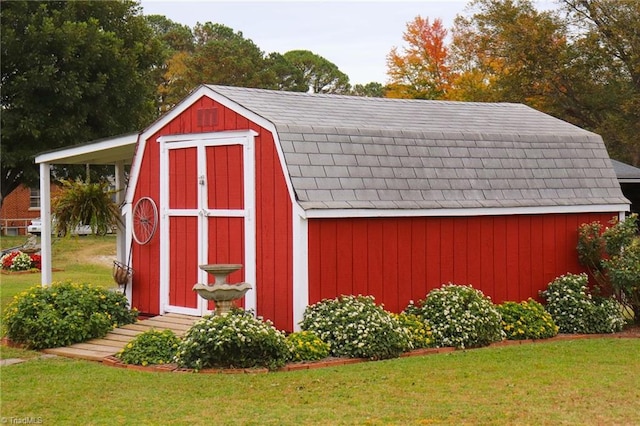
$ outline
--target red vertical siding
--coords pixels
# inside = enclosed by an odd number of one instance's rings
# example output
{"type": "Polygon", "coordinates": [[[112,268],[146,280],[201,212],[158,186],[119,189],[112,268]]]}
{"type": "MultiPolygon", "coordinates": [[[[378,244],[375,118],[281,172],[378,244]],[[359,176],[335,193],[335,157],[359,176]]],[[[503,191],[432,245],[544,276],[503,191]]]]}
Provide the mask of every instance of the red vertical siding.
{"type": "MultiPolygon", "coordinates": [[[[401,221],[410,224],[410,231],[411,245],[409,249],[411,256],[411,263],[409,280],[404,284],[407,284],[408,294],[405,292],[401,292],[400,301],[412,298],[414,294],[426,294],[427,284],[427,260],[426,243],[426,230],[425,223],[421,221],[407,221],[401,221]]],[[[408,240],[406,235],[402,238],[408,240]]]]}
{"type": "Polygon", "coordinates": [[[171,264],[169,275],[169,305],[193,308],[197,308],[197,296],[192,289],[193,285],[198,282],[198,239],[193,237],[197,234],[198,227],[197,217],[171,217],[169,221],[170,235],[171,234],[169,252],[170,252],[171,264]]]}
{"type": "Polygon", "coordinates": [[[193,148],[173,149],[169,150],[169,167],[171,171],[169,194],[170,194],[169,207],[173,209],[192,209],[198,207],[198,190],[197,161],[197,150],[194,146],[193,148]]]}
{"type": "MultiPolygon", "coordinates": [[[[208,263],[233,264],[242,264],[244,261],[244,219],[237,217],[208,217],[208,240],[209,246],[208,259],[208,263]]],[[[228,282],[239,282],[244,281],[244,268],[229,275],[228,282]]],[[[209,283],[214,281],[213,277],[210,277],[209,283]]]]}
{"type": "MultiPolygon", "coordinates": [[[[351,267],[352,281],[350,286],[353,295],[366,295],[370,294],[368,287],[369,260],[368,255],[368,246],[369,242],[368,235],[368,224],[364,221],[344,221],[351,222],[351,226],[352,232],[351,236],[353,253],[352,258],[352,269],[351,267]]],[[[312,292],[315,288],[309,285],[310,297],[312,296],[312,292]]],[[[310,231],[312,226],[315,225],[315,221],[310,221],[309,225],[310,231]]],[[[340,280],[343,286],[347,285],[346,280],[340,280]]],[[[310,263],[309,276],[312,276],[311,261],[310,263]]],[[[342,287],[347,291],[350,287],[342,287]]],[[[342,276],[342,270],[338,273],[342,276]]],[[[310,242],[314,238],[309,238],[310,242]]],[[[308,235],[311,236],[311,231],[308,235]]]]}
{"type": "Polygon", "coordinates": [[[426,218],[350,219],[314,219],[309,221],[309,269],[310,303],[342,294],[371,294],[389,310],[398,311],[403,309],[409,301],[423,299],[430,290],[451,281],[457,284],[470,284],[488,294],[497,304],[507,300],[519,301],[538,297],[538,292],[557,276],[570,272],[583,271],[576,258],[577,228],[580,224],[594,220],[609,221],[613,213],[596,214],[563,214],[496,216],[443,218],[433,217],[426,218]]]}
{"type": "Polygon", "coordinates": [[[481,282],[482,278],[482,264],[481,260],[482,244],[483,243],[481,233],[482,218],[477,217],[468,218],[467,265],[467,283],[481,282]]]}
{"type": "MultiPolygon", "coordinates": [[[[258,134],[255,139],[256,196],[256,283],[252,283],[258,294],[257,313],[273,321],[277,327],[287,330],[293,329],[292,296],[293,267],[292,262],[292,205],[273,138],[270,132],[207,97],[202,97],[146,141],[145,150],[135,155],[143,155],[133,202],[146,195],[160,204],[159,196],[160,156],[157,138],[162,135],[183,134],[231,130],[255,130],[258,134]],[[197,111],[203,108],[216,108],[218,120],[213,126],[198,127],[197,111]]],[[[161,261],[174,261],[159,259],[159,232],[148,245],[140,246],[134,245],[133,305],[143,312],[155,314],[159,313],[159,266],[161,261]]],[[[241,185],[242,170],[234,170],[228,166],[229,175],[228,182],[230,189],[236,184],[241,185]]],[[[237,206],[237,199],[229,193],[228,206],[237,206]]],[[[174,180],[175,168],[171,168],[170,181],[174,180]]],[[[216,169],[221,170],[225,164],[216,164],[216,169]]],[[[195,195],[187,195],[184,200],[191,199],[195,195]]],[[[210,175],[207,180],[212,183],[210,175]]],[[[216,203],[220,201],[214,197],[216,203]]]]}
{"type": "Polygon", "coordinates": [[[242,146],[238,145],[231,146],[214,146],[206,148],[207,166],[208,198],[209,208],[216,209],[243,209],[244,193],[243,177],[244,175],[244,163],[242,157],[242,146]]]}

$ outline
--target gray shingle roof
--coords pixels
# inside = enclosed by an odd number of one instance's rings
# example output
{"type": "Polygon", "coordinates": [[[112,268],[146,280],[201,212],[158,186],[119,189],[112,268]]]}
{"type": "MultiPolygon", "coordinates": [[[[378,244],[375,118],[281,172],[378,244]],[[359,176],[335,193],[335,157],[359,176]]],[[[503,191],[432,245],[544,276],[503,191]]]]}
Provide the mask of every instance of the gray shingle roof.
{"type": "Polygon", "coordinates": [[[618,179],[620,180],[635,181],[640,181],[640,169],[628,164],[617,161],[612,159],[611,161],[618,179]]]}
{"type": "Polygon", "coordinates": [[[207,87],[271,122],[276,128],[292,184],[300,205],[306,209],[343,208],[412,209],[568,206],[572,205],[627,204],[600,136],[520,104],[388,99],[288,92],[216,86],[207,87]]]}

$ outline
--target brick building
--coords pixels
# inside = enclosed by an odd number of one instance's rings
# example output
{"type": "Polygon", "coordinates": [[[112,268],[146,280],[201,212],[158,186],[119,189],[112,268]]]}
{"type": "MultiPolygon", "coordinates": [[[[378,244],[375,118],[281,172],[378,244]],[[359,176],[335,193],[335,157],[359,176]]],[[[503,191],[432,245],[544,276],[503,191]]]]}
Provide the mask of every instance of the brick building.
{"type": "MultiPolygon", "coordinates": [[[[21,185],[4,199],[0,213],[0,229],[1,235],[26,235],[26,229],[31,220],[40,216],[40,192],[39,187],[31,188],[25,185],[21,185]]],[[[52,194],[55,190],[56,186],[52,185],[52,194]]]]}

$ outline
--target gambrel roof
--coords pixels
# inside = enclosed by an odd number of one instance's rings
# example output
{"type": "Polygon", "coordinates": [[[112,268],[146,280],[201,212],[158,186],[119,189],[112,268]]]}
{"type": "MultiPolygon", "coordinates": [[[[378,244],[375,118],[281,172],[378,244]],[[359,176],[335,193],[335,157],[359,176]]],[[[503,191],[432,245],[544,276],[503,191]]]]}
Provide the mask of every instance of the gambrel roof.
{"type": "Polygon", "coordinates": [[[491,208],[608,205],[627,205],[601,137],[521,104],[505,103],[482,103],[374,98],[276,91],[206,85],[207,88],[274,124],[297,201],[305,209],[417,209],[491,208]]]}

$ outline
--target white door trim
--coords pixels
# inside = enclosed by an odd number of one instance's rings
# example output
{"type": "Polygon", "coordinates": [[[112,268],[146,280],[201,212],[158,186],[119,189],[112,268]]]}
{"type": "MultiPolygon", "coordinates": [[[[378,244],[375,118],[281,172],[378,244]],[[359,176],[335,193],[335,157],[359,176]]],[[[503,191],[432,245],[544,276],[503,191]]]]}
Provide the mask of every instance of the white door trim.
{"type": "MultiPolygon", "coordinates": [[[[256,287],[256,241],[255,206],[255,131],[243,131],[221,132],[202,134],[176,135],[162,136],[157,139],[160,144],[160,198],[159,202],[160,218],[160,313],[173,312],[199,316],[208,313],[206,301],[198,297],[198,308],[190,308],[169,305],[170,249],[169,217],[174,216],[198,216],[198,260],[200,264],[207,263],[208,242],[205,236],[209,234],[207,217],[244,217],[245,242],[244,265],[245,281],[251,283],[253,287],[245,296],[245,309],[255,311],[257,306],[256,287]],[[198,209],[169,209],[169,150],[194,147],[197,149],[198,177],[203,178],[207,177],[205,148],[209,146],[227,146],[240,144],[243,148],[243,159],[244,209],[233,209],[225,210],[204,208],[208,205],[206,184],[198,187],[198,209]]],[[[207,273],[199,269],[198,274],[198,282],[207,282],[207,273]]]]}

